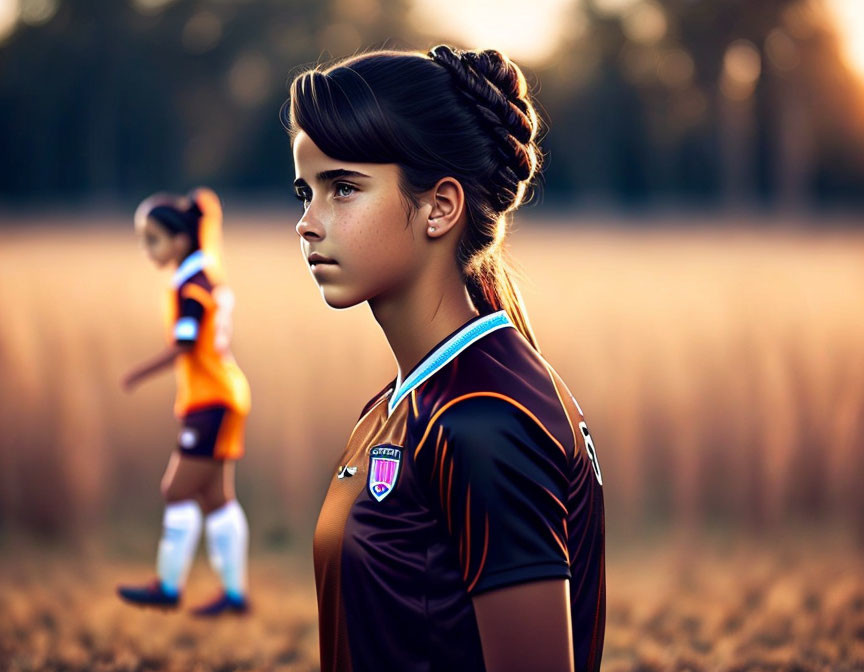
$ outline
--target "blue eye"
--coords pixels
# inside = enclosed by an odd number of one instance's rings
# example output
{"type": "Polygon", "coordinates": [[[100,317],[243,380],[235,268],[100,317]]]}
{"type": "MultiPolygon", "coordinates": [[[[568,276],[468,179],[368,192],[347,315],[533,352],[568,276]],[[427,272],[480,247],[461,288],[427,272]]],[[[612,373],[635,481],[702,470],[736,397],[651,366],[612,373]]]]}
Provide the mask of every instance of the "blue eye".
{"type": "Polygon", "coordinates": [[[336,186],[336,195],[339,197],[348,197],[357,190],[354,186],[347,183],[338,183],[336,186]]]}

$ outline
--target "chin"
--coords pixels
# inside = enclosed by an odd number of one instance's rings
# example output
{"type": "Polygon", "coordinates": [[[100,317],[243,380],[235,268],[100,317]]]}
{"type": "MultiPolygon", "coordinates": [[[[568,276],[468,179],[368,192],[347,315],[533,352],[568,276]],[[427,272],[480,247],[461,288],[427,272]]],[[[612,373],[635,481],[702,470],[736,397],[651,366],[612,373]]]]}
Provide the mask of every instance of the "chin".
{"type": "Polygon", "coordinates": [[[365,301],[367,297],[352,293],[340,288],[328,287],[321,287],[321,295],[327,305],[332,308],[337,309],[344,309],[352,307],[365,301]]]}

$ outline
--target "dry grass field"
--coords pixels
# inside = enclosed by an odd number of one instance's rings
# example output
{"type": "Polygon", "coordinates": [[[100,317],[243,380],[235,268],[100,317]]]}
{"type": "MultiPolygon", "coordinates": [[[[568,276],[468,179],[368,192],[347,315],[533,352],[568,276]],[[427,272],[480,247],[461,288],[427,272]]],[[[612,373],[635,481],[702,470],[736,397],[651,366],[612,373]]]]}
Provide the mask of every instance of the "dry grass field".
{"type": "MultiPolygon", "coordinates": [[[[611,552],[608,570],[608,614],[603,672],[782,672],[851,672],[864,670],[864,576],[861,556],[839,540],[817,537],[769,546],[752,543],[681,556],[664,543],[611,552]]],[[[114,584],[152,571],[144,563],[84,553],[74,557],[32,551],[3,560],[0,571],[0,669],[16,672],[43,670],[72,672],[97,671],[191,670],[228,672],[234,670],[317,670],[318,660],[315,600],[308,556],[260,553],[252,557],[253,614],[248,617],[201,623],[184,613],[143,612],[123,604],[113,595],[114,584]]],[[[202,559],[192,573],[188,594],[191,603],[208,598],[217,585],[202,559]]]]}
{"type": "MultiPolygon", "coordinates": [[[[603,470],[609,540],[609,617],[605,670],[864,670],[864,595],[860,543],[864,538],[864,309],[864,232],[841,228],[802,229],[727,221],[649,229],[595,220],[580,227],[520,220],[511,248],[525,275],[521,287],[544,353],[567,381],[586,413],[603,470]],[[699,550],[698,542],[717,532],[729,540],[723,552],[699,550]]],[[[158,483],[175,435],[170,375],[126,395],[118,388],[122,372],[163,345],[160,305],[167,276],[151,268],[138,249],[126,216],[20,218],[0,230],[0,670],[315,669],[314,601],[305,542],[331,470],[359,409],[395,372],[385,342],[365,306],[339,312],[325,308],[299,256],[291,214],[234,213],[228,204],[226,232],[228,277],[237,296],[234,351],[252,386],[253,406],[237,486],[251,519],[258,610],[246,621],[204,626],[182,615],[131,612],[112,597],[115,582],[149,574],[159,517],[158,483]]],[[[202,566],[193,577],[194,599],[207,597],[209,572],[202,566]]]]}
{"type": "MultiPolygon", "coordinates": [[[[4,563],[0,586],[0,611],[3,615],[0,631],[0,669],[12,671],[47,670],[55,671],[160,670],[182,671],[277,670],[313,671],[318,669],[317,615],[313,581],[292,559],[256,558],[253,568],[254,611],[248,616],[201,622],[181,610],[174,612],[140,610],[123,604],[114,594],[115,584],[150,576],[153,568],[140,562],[116,562],[97,555],[78,556],[71,562],[59,554],[32,553],[4,563]]],[[[191,576],[184,607],[209,599],[219,587],[213,574],[208,572],[203,559],[191,576]]]]}

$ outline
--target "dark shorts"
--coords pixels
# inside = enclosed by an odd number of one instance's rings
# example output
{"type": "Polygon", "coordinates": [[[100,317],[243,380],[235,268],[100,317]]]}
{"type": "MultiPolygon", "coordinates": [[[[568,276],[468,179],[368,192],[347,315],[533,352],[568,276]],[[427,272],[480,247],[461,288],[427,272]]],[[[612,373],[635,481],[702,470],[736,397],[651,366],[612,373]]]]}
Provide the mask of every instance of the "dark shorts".
{"type": "Polygon", "coordinates": [[[182,425],[178,438],[178,449],[182,455],[222,460],[229,459],[237,459],[242,456],[244,451],[243,434],[245,416],[224,406],[216,406],[189,412],[182,420],[182,425]]]}

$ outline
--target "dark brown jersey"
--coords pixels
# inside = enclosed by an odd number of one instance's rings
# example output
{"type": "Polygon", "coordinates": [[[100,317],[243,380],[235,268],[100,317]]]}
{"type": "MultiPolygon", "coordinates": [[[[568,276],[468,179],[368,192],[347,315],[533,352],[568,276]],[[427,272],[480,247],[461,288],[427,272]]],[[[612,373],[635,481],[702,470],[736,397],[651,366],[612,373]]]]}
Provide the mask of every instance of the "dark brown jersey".
{"type": "Polygon", "coordinates": [[[485,670],[471,597],[485,591],[542,579],[569,579],[576,670],[599,670],[605,620],[604,531],[602,479],[592,441],[580,409],[561,379],[514,327],[503,311],[473,319],[433,349],[401,382],[394,381],[368,403],[356,425],[330,485],[315,531],[314,550],[319,607],[322,671],[375,670],[422,671],[485,670]]]}

